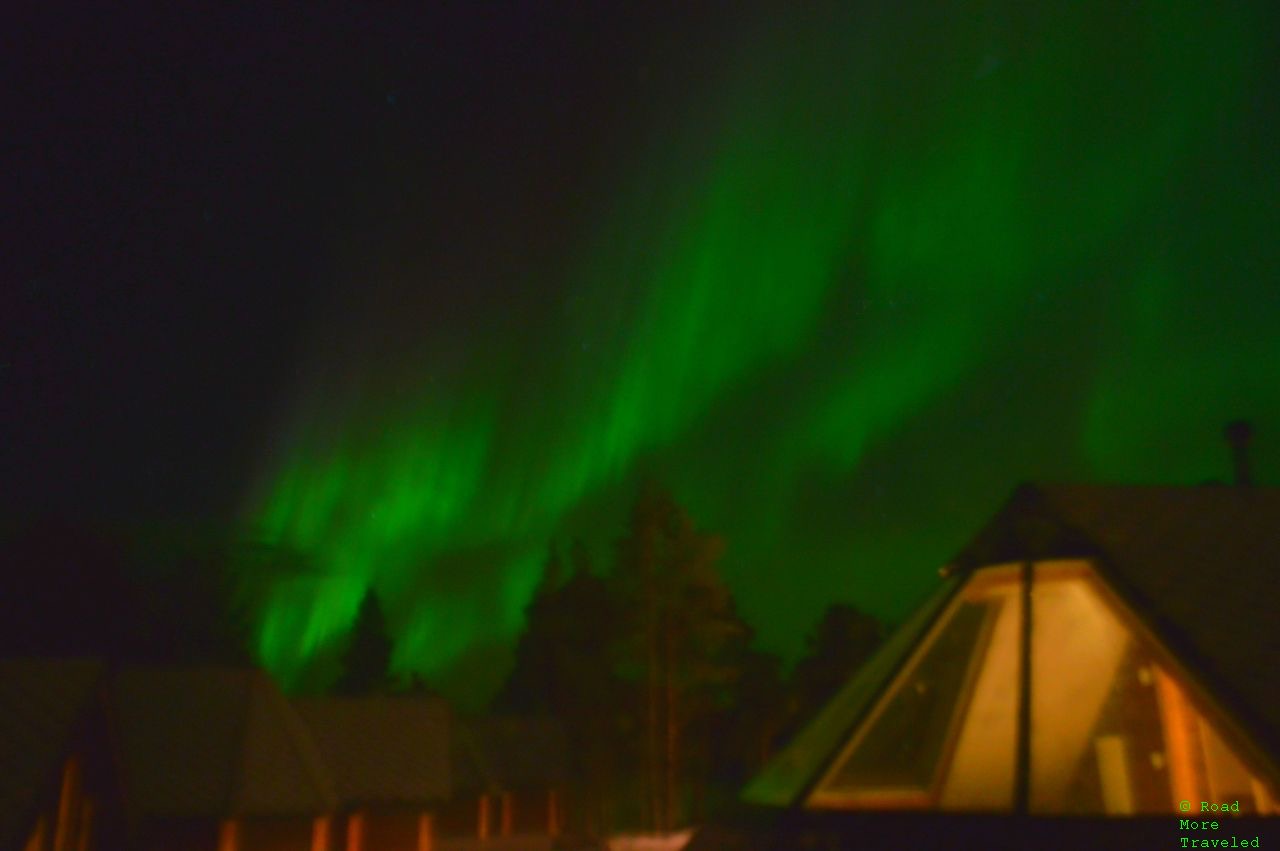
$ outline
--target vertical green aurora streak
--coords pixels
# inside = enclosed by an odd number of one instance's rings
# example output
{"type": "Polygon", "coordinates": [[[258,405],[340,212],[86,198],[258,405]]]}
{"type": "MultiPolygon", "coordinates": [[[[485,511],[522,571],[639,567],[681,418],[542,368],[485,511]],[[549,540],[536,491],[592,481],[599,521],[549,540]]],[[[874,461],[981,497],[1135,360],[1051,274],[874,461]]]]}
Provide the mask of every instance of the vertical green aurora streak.
{"type": "MultiPolygon", "coordinates": [[[[794,544],[797,488],[813,478],[855,480],[893,434],[947,416],[958,388],[991,385],[991,369],[1018,351],[1057,348],[1072,393],[1041,390],[1040,409],[1053,436],[1035,445],[1067,454],[1060,470],[1079,477],[1188,481],[1216,471],[1217,446],[1191,451],[1227,408],[1277,413],[1274,380],[1265,378],[1265,356],[1276,356],[1277,303],[1251,304],[1252,276],[1275,271],[1275,171],[1253,174],[1246,163],[1262,153],[1244,114],[1259,88],[1257,23],[1240,9],[1176,0],[1115,8],[1109,3],[1062,4],[1052,12],[995,2],[978,18],[946,4],[883,4],[878,14],[793,12],[745,31],[726,55],[724,79],[688,87],[683,128],[658,138],[623,179],[598,231],[584,235],[540,336],[511,343],[480,330],[469,338],[477,359],[507,366],[489,370],[412,363],[357,397],[318,397],[296,411],[296,427],[249,509],[253,533],[309,555],[318,575],[274,581],[262,611],[258,653],[288,683],[344,635],[371,583],[388,597],[398,668],[436,674],[475,644],[508,638],[518,629],[548,538],[564,534],[583,507],[624,497],[639,462],[656,464],[705,523],[728,533],[730,579],[767,642],[790,649],[822,600],[855,599],[892,618],[997,493],[1028,473],[1026,455],[977,460],[979,497],[958,511],[924,510],[911,536],[851,532],[832,546],[794,544]],[[803,554],[811,590],[783,603],[797,613],[769,621],[779,583],[762,577],[790,551],[803,554]],[[1246,214],[1233,205],[1237,189],[1260,205],[1246,214]],[[877,572],[841,570],[883,557],[877,572]],[[1187,450],[1170,466],[1168,448],[1187,450]]],[[[937,494],[940,474],[923,471],[919,488],[937,494]]],[[[1013,365],[1021,387],[1047,385],[1013,365]]],[[[1015,427],[993,410],[989,428],[1015,427]]],[[[353,363],[356,381],[379,366],[353,363]]]]}

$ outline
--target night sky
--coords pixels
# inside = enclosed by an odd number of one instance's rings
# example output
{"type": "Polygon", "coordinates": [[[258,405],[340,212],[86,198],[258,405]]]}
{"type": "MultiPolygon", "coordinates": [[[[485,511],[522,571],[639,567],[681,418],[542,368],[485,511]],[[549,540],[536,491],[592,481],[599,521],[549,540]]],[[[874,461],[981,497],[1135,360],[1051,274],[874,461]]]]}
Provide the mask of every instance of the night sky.
{"type": "Polygon", "coordinates": [[[1222,425],[1239,416],[1254,423],[1256,479],[1280,484],[1280,176],[1276,154],[1279,26],[1271,3],[1210,4],[1195,0],[1042,4],[994,0],[978,3],[732,4],[733,13],[685,4],[464,4],[424,11],[405,4],[269,4],[253,11],[203,3],[91,11],[50,6],[9,17],[3,38],[12,84],[6,99],[1,498],[9,516],[50,513],[114,522],[153,518],[214,525],[306,555],[312,573],[268,582],[256,649],[286,684],[344,637],[367,587],[383,596],[396,639],[395,666],[446,680],[469,659],[497,658],[517,632],[550,543],[582,539],[604,567],[640,480],[664,481],[701,526],[728,538],[723,570],[763,646],[793,658],[826,604],[844,600],[894,622],[927,592],[938,568],[1023,479],[1194,484],[1230,476],[1222,425]]]}

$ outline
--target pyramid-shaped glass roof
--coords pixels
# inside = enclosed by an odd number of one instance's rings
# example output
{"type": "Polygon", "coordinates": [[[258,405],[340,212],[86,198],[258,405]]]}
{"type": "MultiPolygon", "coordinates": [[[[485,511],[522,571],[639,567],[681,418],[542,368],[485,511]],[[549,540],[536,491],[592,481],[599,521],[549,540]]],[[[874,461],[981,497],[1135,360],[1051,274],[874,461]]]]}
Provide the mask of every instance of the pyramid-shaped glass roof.
{"type": "Polygon", "coordinates": [[[1176,812],[1179,801],[1239,801],[1242,812],[1277,813],[1274,767],[1123,600],[1113,592],[1088,559],[1061,559],[988,566],[948,582],[743,795],[749,802],[823,809],[919,809],[1117,816],[1176,812]]]}

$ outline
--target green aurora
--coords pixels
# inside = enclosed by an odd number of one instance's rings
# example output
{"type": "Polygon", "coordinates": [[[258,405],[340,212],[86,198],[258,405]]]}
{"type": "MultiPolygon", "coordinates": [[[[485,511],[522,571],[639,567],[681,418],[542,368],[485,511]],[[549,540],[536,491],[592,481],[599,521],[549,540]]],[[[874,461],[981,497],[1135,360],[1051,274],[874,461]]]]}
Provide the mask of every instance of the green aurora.
{"type": "MultiPolygon", "coordinates": [[[[518,633],[549,542],[582,537],[604,563],[639,476],[658,476],[705,526],[728,536],[725,573],[763,645],[791,657],[825,604],[844,599],[894,621],[927,591],[934,571],[1021,478],[1193,483],[1227,474],[1220,425],[1246,414],[1265,436],[1280,427],[1274,363],[1280,358],[1274,108],[1263,109],[1274,74],[1263,51],[1271,24],[1256,7],[1173,0],[1140,4],[986,4],[980,16],[957,4],[904,3],[769,15],[735,29],[697,80],[682,80],[648,104],[641,143],[620,146],[597,215],[580,227],[563,262],[531,284],[550,294],[529,314],[446,332],[424,315],[421,346],[353,344],[368,328],[335,326],[246,511],[253,535],[305,554],[315,570],[295,577],[265,576],[258,653],[285,683],[299,684],[310,663],[343,641],[368,586],[382,593],[396,637],[395,668],[440,677],[478,648],[500,646],[518,633]]],[[[1278,452],[1258,455],[1259,479],[1276,479],[1278,452]]],[[[368,304],[373,328],[389,309],[368,304]]]]}

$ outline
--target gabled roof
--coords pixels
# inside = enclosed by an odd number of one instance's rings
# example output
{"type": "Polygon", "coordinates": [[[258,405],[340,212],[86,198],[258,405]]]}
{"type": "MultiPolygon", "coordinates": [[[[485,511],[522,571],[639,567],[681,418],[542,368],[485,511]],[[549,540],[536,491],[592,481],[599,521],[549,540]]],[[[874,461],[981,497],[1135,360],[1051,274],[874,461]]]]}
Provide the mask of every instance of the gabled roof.
{"type": "Polygon", "coordinates": [[[1105,577],[1147,625],[1270,754],[1273,762],[1280,761],[1280,677],[1273,673],[1280,654],[1280,619],[1276,615],[1277,585],[1280,581],[1280,489],[1213,485],[1194,487],[1073,485],[1023,485],[955,560],[962,569],[1013,560],[1077,556],[1093,557],[1105,577]]]}
{"type": "Polygon", "coordinates": [[[147,816],[200,817],[326,813],[337,804],[332,783],[301,719],[265,673],[253,669],[211,668],[143,668],[122,670],[115,679],[112,700],[127,799],[136,813],[147,816]]]}
{"type": "Polygon", "coordinates": [[[451,760],[455,792],[460,794],[549,788],[563,782],[565,777],[565,738],[563,728],[553,719],[512,717],[487,717],[456,724],[451,744],[451,760]]]}
{"type": "Polygon", "coordinates": [[[24,839],[20,834],[30,829],[41,795],[57,787],[63,763],[69,754],[76,732],[92,705],[104,672],[103,664],[91,660],[9,659],[0,661],[0,842],[5,848],[24,839]]]}
{"type": "Polygon", "coordinates": [[[317,698],[296,700],[294,704],[307,725],[335,781],[338,796],[344,805],[387,803],[424,804],[448,799],[451,790],[449,756],[449,710],[442,699],[379,696],[363,698],[317,698]]]}

